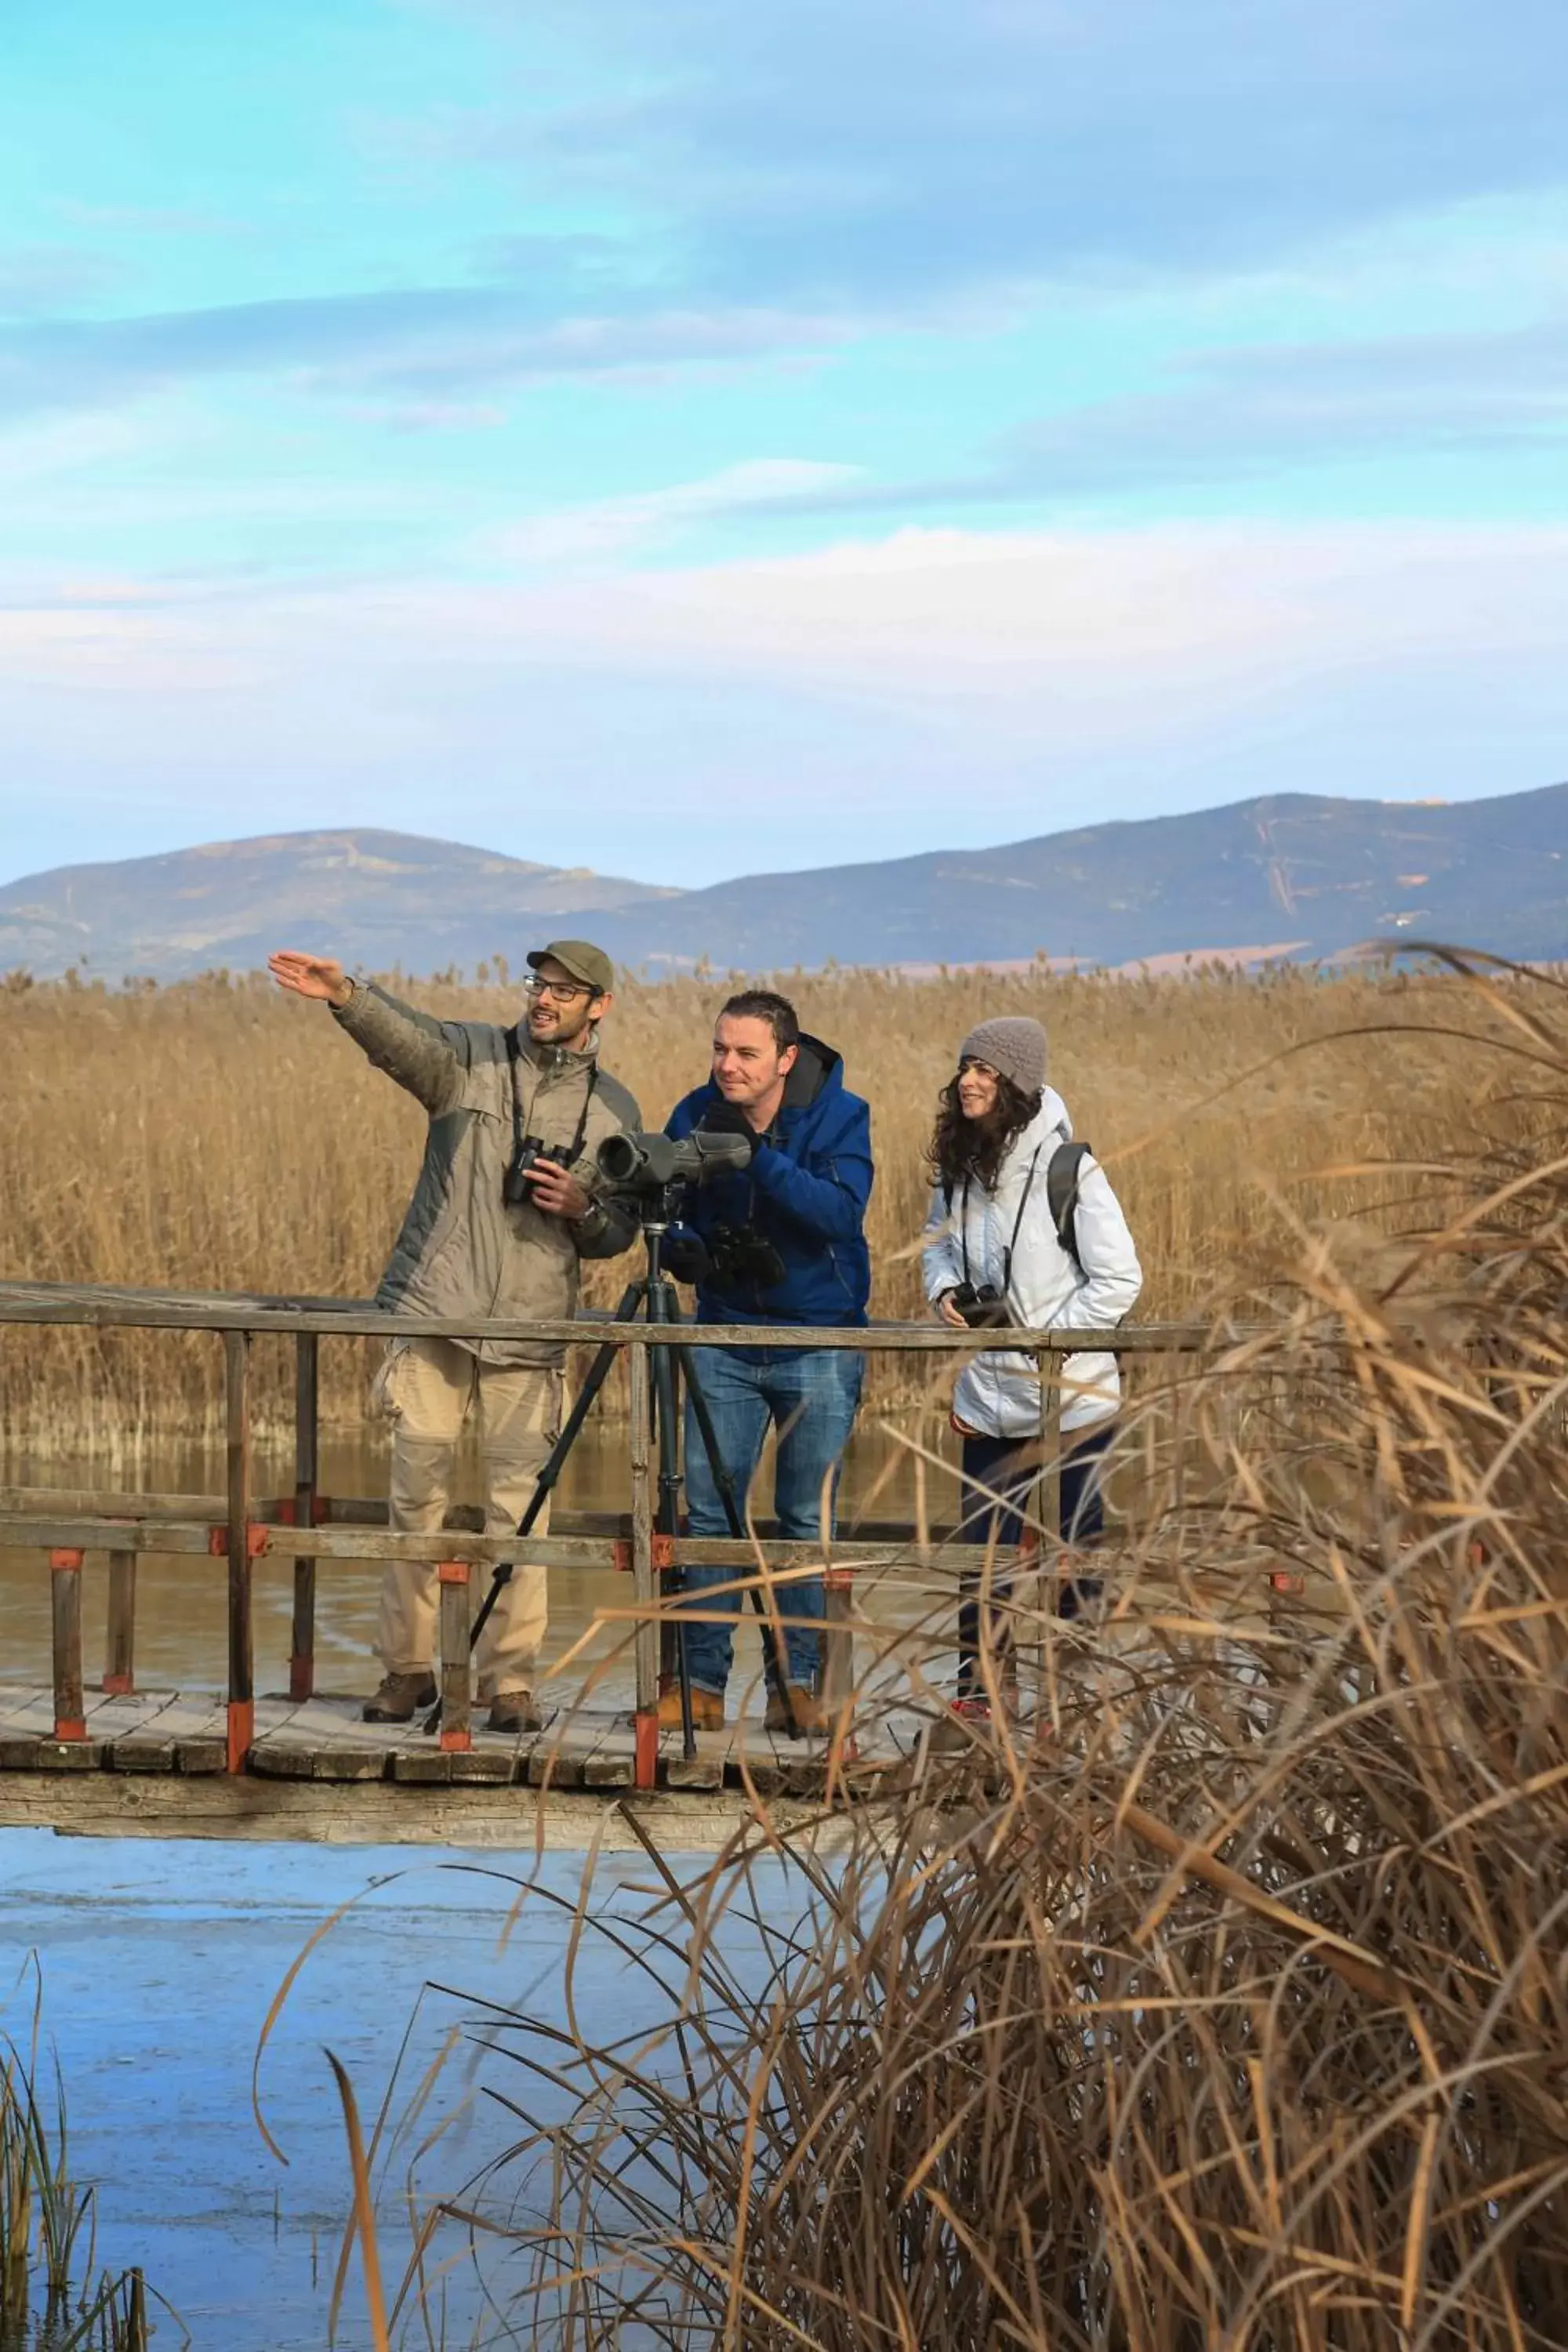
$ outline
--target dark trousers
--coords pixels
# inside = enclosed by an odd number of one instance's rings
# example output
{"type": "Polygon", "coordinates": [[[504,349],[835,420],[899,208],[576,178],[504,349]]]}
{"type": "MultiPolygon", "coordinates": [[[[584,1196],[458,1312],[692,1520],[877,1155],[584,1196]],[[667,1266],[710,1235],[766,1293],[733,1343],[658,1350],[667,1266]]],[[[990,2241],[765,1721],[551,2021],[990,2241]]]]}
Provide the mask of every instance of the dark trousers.
{"type": "MultiPolygon", "coordinates": [[[[991,1544],[1016,1547],[1023,1541],[1028,1503],[1040,1475],[1039,1442],[965,1435],[962,1459],[961,1540],[983,1548],[991,1544]]],[[[1075,1550],[1099,1547],[1104,1536],[1103,1482],[1105,1461],[1115,1426],[1107,1420],[1071,1444],[1060,1465],[1058,1524],[1062,1541],[1075,1550]]],[[[980,1573],[966,1571],[961,1578],[959,1696],[975,1696],[984,1690],[977,1663],[981,1643],[980,1573]]],[[[1072,1619],[1101,1592],[1100,1579],[1080,1577],[1059,1583],[1057,1606],[1060,1617],[1072,1619]]],[[[1012,1591],[1010,1575],[993,1579],[993,1598],[1005,1602],[1012,1591]]],[[[993,1631],[995,1650],[1008,1646],[1005,1617],[993,1631]]]]}

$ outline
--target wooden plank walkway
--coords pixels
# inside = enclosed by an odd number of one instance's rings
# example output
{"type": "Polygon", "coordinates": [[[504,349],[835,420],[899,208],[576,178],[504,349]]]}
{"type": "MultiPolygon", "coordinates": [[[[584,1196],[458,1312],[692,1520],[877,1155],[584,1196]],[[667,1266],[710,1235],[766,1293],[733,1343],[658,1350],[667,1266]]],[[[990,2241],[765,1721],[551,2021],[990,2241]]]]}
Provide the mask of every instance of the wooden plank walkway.
{"type": "MultiPolygon", "coordinates": [[[[360,1696],[322,1695],[303,1702],[277,1695],[259,1696],[245,1777],[258,1797],[265,1784],[331,1784],[341,1799],[351,1788],[392,1782],[410,1789],[505,1788],[616,1793],[634,1786],[634,1729],[626,1705],[581,1705],[547,1714],[543,1730],[519,1738],[489,1732],[478,1713],[468,1751],[446,1753],[420,1727],[365,1724],[360,1696]]],[[[61,1741],[54,1737],[54,1696],[50,1685],[0,1685],[0,1814],[7,1774],[184,1778],[224,1774],[226,1760],[226,1706],[218,1692],[153,1690],[128,1696],[87,1695],[84,1739],[61,1741]]],[[[763,1795],[821,1796],[831,1769],[849,1786],[867,1787],[909,1755],[919,1735],[915,1717],[901,1739],[881,1725],[875,1745],[833,1760],[827,1741],[773,1738],[758,1717],[747,1717],[719,1732],[699,1732],[696,1757],[685,1759],[679,1732],[660,1741],[658,1784],[662,1789],[709,1793],[750,1787],[763,1795]]]]}

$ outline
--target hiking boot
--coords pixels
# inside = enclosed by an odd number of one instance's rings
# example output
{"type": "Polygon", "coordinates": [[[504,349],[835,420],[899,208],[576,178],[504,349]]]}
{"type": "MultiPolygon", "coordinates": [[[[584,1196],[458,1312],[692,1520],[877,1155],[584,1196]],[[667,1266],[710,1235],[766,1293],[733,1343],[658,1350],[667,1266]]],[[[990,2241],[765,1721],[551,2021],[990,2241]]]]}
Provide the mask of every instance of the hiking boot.
{"type": "Polygon", "coordinates": [[[792,1683],[770,1687],[764,1717],[764,1727],[771,1734],[796,1738],[825,1733],[829,1728],[827,1717],[817,1696],[806,1685],[792,1683]]]}
{"type": "MultiPolygon", "coordinates": [[[[691,1688],[691,1708],[693,1727],[698,1731],[717,1731],[725,1728],[725,1708],[723,1696],[693,1685],[691,1688]]],[[[681,1730],[683,1727],[679,1687],[677,1684],[664,1690],[659,1700],[658,1719],[659,1731],[681,1730]]]]}
{"type": "Polygon", "coordinates": [[[418,1710],[433,1706],[437,1697],[437,1684],[427,1669],[413,1673],[386,1673],[374,1696],[365,1701],[362,1711],[363,1720],[372,1723],[408,1723],[418,1710]]]}
{"type": "Polygon", "coordinates": [[[492,1731],[516,1735],[539,1732],[542,1727],[542,1717],[532,1693],[525,1688],[498,1693],[490,1702],[486,1727],[492,1731]]]}

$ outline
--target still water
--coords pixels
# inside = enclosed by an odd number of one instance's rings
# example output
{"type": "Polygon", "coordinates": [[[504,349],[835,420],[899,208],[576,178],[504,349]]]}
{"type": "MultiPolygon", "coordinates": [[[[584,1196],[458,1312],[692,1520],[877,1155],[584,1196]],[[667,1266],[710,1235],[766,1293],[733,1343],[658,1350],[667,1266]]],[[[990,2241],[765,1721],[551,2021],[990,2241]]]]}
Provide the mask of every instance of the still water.
{"type": "MultiPolygon", "coordinates": [[[[26,2044],[32,1993],[28,1955],[39,1958],[46,2024],[67,2090],[71,2173],[99,2185],[98,2262],[114,2271],[137,2263],[179,2313],[196,2352],[323,2352],[334,2267],[351,2191],[342,2111],[326,2050],[349,2070],[368,2134],[387,2085],[396,2077],[398,2115],[451,2028],[464,2028],[416,2137],[443,2121],[447,2133],[417,2174],[426,2191],[455,2192],[518,2134],[515,2119],[489,2094],[520,2089],[520,2069],[484,2046],[485,2002],[505,2002],[559,2027],[566,2022],[563,1961],[584,1864],[571,1854],[433,1858],[409,1850],[56,1839],[39,1831],[0,1831],[0,2026],[26,2044]],[[308,1938],[336,1906],[363,1894],[306,1961],[260,2061],[261,2112],[287,2163],[269,2152],[252,2114],[250,2075],[271,1999],[308,1938]]],[[[574,1996],[589,2032],[637,2032],[658,2015],[651,1993],[617,1950],[588,1933],[580,1958],[574,1996]]],[[[649,1907],[651,1868],[639,1854],[601,1859],[588,1907],[595,1919],[634,1918],[649,1907]]],[[[408,2239],[397,2208],[413,2141],[388,2147],[382,2161],[383,2263],[391,2294],[403,2272],[408,2239]]],[[[470,2263],[458,2259],[445,2275],[447,2347],[467,2346],[481,2296],[470,2263]]],[[[356,2257],[336,2341],[352,2348],[371,2343],[356,2257]]],[[[159,2352],[183,2339],[165,2317],[153,2341],[159,2352]]],[[[428,2341],[416,2323],[395,2340],[428,2341]]],[[[701,1867],[672,1856],[681,1875],[701,1867]]],[[[489,2273],[504,2285],[504,2254],[489,2273]]]]}

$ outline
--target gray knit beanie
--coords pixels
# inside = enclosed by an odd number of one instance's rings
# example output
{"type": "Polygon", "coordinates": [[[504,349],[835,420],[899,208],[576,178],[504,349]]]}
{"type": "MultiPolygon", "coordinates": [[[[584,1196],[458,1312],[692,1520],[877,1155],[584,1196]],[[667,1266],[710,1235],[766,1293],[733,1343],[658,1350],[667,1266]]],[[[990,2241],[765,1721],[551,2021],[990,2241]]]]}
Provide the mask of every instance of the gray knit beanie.
{"type": "Polygon", "coordinates": [[[1027,1017],[1000,1017],[982,1022],[967,1034],[959,1049],[959,1063],[971,1058],[981,1061],[1008,1078],[1026,1097],[1038,1094],[1045,1086],[1047,1062],[1047,1035],[1041,1023],[1027,1017]]]}

